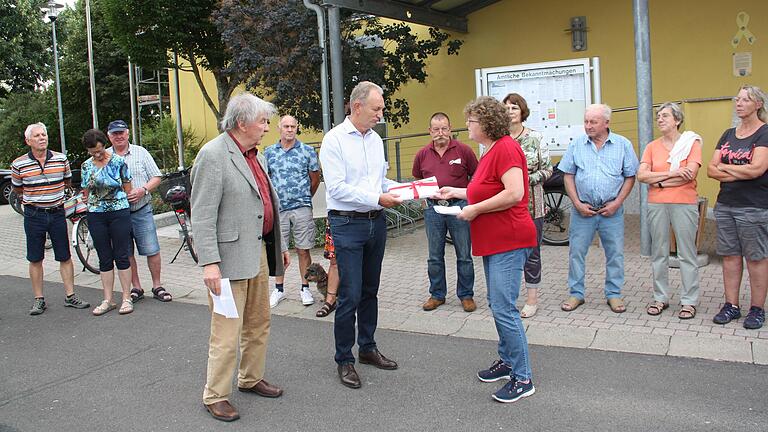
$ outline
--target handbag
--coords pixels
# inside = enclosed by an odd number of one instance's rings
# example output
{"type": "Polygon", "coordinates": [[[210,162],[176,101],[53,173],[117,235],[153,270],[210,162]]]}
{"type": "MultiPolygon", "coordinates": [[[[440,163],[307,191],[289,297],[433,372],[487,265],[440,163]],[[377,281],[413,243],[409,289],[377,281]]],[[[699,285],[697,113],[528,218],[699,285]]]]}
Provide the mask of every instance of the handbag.
{"type": "Polygon", "coordinates": [[[63,205],[65,214],[65,217],[70,217],[75,214],[79,214],[87,212],[87,205],[83,201],[83,194],[78,194],[65,200],[63,205]]]}

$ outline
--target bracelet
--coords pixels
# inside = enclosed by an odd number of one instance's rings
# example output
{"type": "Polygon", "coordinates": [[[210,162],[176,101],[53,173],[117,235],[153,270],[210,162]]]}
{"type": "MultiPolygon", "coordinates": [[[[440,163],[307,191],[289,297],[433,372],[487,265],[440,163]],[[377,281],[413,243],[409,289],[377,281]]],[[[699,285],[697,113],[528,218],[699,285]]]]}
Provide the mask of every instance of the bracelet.
{"type": "Polygon", "coordinates": [[[662,182],[658,182],[657,185],[658,187],[663,189],[664,188],[662,182]]]}

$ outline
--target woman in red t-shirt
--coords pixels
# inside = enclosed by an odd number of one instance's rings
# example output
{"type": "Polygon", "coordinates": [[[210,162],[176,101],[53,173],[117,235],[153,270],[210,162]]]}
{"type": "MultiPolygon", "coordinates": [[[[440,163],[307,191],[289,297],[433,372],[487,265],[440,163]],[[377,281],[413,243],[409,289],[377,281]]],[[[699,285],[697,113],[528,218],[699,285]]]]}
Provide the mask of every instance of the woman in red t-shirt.
{"type": "Polygon", "coordinates": [[[484,382],[493,382],[507,378],[511,381],[492,395],[498,402],[513,402],[536,392],[533,385],[526,337],[520,314],[515,304],[519,294],[523,268],[532,249],[536,244],[536,230],[528,210],[528,174],[525,156],[518,142],[509,137],[509,119],[506,108],[496,99],[486,96],[469,103],[464,111],[470,138],[486,148],[475,173],[466,189],[449,187],[440,188],[439,197],[443,199],[467,199],[468,203],[457,217],[470,222],[473,255],[482,256],[486,279],[488,300],[499,336],[498,352],[500,359],[494,362],[489,369],[478,372],[477,377],[484,382]]]}

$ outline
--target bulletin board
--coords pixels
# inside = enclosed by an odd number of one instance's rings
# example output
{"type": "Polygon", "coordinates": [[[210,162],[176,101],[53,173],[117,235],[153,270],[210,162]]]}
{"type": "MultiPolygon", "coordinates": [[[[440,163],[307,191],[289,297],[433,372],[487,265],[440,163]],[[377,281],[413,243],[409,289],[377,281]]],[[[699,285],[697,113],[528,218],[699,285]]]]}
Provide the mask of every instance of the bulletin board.
{"type": "MultiPolygon", "coordinates": [[[[530,114],[524,125],[542,133],[552,155],[563,155],[571,141],[584,134],[583,119],[585,108],[593,102],[593,88],[599,89],[599,64],[596,58],[591,65],[589,58],[560,61],[525,64],[501,67],[476,69],[476,87],[478,96],[486,95],[494,97],[501,101],[508,93],[518,93],[524,97],[530,110],[530,114]],[[593,83],[593,79],[597,79],[598,83],[593,83]]],[[[599,90],[595,99],[599,101],[599,90]]]]}

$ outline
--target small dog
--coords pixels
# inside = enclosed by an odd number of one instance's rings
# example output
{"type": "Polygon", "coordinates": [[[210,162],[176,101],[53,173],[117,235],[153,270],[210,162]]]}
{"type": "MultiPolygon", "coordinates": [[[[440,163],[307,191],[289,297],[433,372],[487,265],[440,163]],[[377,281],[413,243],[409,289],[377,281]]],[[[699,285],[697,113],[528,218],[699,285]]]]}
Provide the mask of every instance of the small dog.
{"type": "Polygon", "coordinates": [[[307,281],[316,283],[316,287],[318,291],[322,296],[324,300],[327,295],[328,280],[328,276],[326,271],[320,264],[316,263],[311,263],[307,269],[304,277],[307,281]]]}

